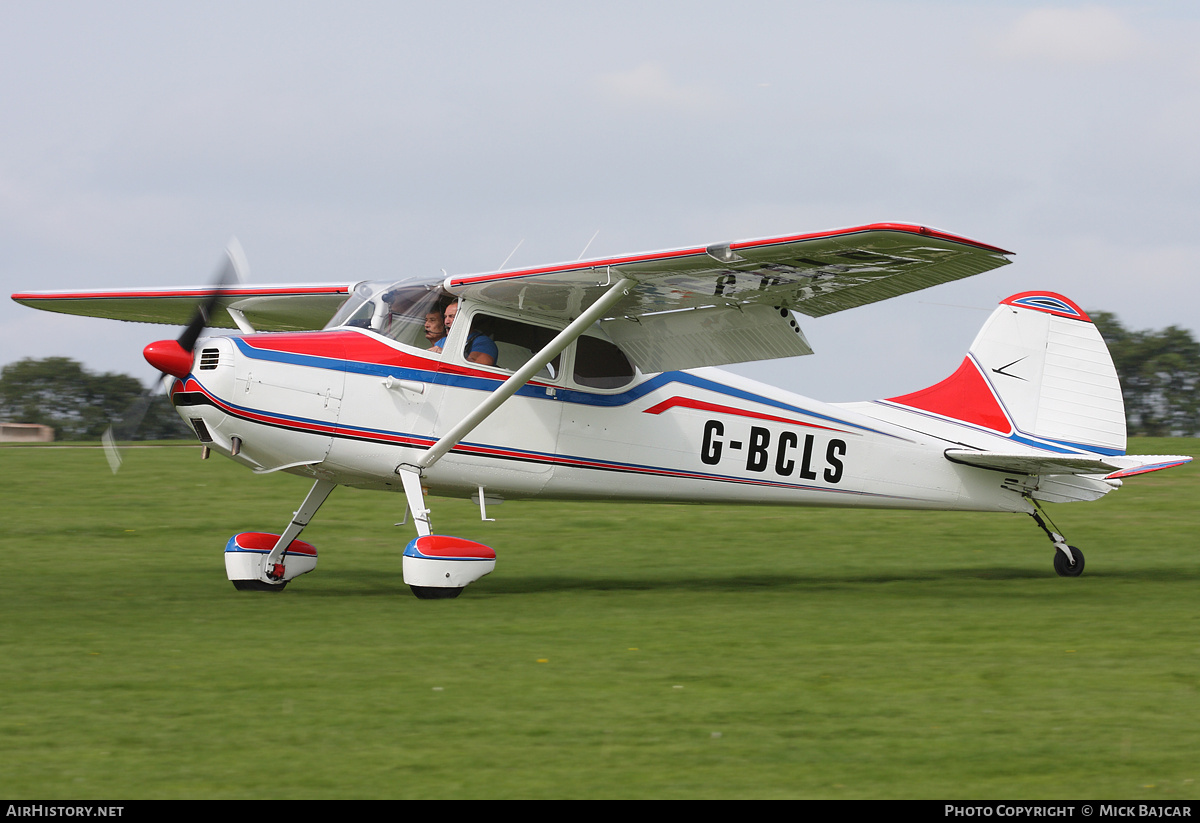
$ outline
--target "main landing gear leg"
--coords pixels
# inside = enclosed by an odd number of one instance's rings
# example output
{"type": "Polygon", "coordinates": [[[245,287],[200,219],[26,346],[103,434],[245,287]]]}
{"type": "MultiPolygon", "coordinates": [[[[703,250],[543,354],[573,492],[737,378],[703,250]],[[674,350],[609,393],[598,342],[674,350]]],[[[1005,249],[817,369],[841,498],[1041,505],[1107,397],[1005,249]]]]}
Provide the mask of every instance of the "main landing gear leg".
{"type": "Polygon", "coordinates": [[[429,509],[425,507],[419,467],[403,465],[395,470],[402,480],[408,506],[413,515],[418,534],[405,548],[403,563],[404,580],[418,599],[451,599],[457,597],[467,585],[492,571],[495,565],[495,552],[487,546],[459,538],[432,533],[429,509]]]}
{"type": "Polygon", "coordinates": [[[282,562],[287,549],[309,523],[317,511],[336,487],[336,483],[328,480],[318,479],[310,490],[301,506],[295,513],[292,521],[276,543],[264,562],[264,573],[275,582],[282,579],[285,571],[282,562]]]}
{"type": "Polygon", "coordinates": [[[297,538],[338,483],[327,480],[318,480],[312,487],[282,535],[251,531],[233,535],[226,544],[226,573],[235,588],[241,591],[282,591],[290,579],[304,575],[317,568],[317,548],[297,538]]]}
{"type": "Polygon", "coordinates": [[[290,579],[314,570],[317,560],[316,548],[297,538],[335,487],[336,483],[326,480],[317,480],[282,535],[253,532],[234,535],[226,544],[225,557],[227,576],[238,591],[282,591],[290,579]]]}
{"type": "Polygon", "coordinates": [[[1083,553],[1076,547],[1067,545],[1064,537],[1051,529],[1041,515],[1041,510],[1035,501],[1036,511],[1029,513],[1039,527],[1046,533],[1056,549],[1053,564],[1057,575],[1065,577],[1077,577],[1082,574],[1085,562],[1083,553]]]}
{"type": "Polygon", "coordinates": [[[409,510],[413,515],[416,528],[420,537],[428,536],[432,533],[430,517],[430,510],[424,506],[420,469],[414,466],[403,465],[397,468],[396,472],[401,478],[409,510]]]}

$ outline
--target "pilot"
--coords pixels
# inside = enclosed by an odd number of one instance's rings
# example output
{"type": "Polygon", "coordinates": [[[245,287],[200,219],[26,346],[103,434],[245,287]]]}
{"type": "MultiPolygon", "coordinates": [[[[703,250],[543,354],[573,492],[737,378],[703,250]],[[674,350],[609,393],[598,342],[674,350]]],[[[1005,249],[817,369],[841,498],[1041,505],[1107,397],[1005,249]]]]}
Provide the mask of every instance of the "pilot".
{"type": "Polygon", "coordinates": [[[444,320],[443,309],[435,305],[426,313],[424,325],[426,340],[431,344],[436,344],[446,336],[446,331],[447,327],[444,320]]]}
{"type": "MultiPolygon", "coordinates": [[[[464,351],[468,361],[481,365],[490,366],[495,365],[498,354],[498,348],[491,338],[480,332],[473,332],[468,338],[464,351]]],[[[436,353],[442,352],[448,335],[458,311],[457,300],[446,307],[444,315],[444,324],[447,335],[440,338],[429,351],[436,353]]]]}

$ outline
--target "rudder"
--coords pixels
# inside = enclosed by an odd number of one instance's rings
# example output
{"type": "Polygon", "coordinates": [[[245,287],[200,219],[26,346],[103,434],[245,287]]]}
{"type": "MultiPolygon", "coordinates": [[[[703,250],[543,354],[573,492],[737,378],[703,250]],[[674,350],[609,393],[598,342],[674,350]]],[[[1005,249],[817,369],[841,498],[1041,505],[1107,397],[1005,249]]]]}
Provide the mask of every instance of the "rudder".
{"type": "Polygon", "coordinates": [[[1087,314],[1068,298],[1049,292],[1026,292],[1004,299],[982,328],[955,374],[932,387],[888,401],[969,423],[1008,436],[1026,436],[1100,454],[1124,454],[1126,445],[1126,422],[1120,384],[1105,342],[1087,314]]]}

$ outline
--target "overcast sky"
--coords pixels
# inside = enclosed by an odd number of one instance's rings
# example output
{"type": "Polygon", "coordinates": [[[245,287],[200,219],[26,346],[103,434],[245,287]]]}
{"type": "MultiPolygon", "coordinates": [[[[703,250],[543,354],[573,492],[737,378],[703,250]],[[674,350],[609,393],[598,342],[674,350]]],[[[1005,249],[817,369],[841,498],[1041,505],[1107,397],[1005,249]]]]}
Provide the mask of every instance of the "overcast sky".
{"type": "MultiPolygon", "coordinates": [[[[254,283],[378,279],[446,269],[451,274],[496,269],[522,240],[510,267],[575,259],[598,229],[589,257],[890,221],[926,224],[1017,252],[1013,264],[981,276],[802,324],[816,355],[736,369],[820,400],[853,400],[895,395],[929,385],[952,372],[993,306],[1009,294],[1036,288],[1061,292],[1088,309],[1110,309],[1132,328],[1200,327],[1200,4],[1189,2],[1060,3],[982,2],[379,3],[4,2],[0,6],[0,283],[6,290],[188,285],[209,281],[231,234],[242,240],[254,283]]],[[[48,314],[0,300],[0,365],[25,357],[71,356],[95,370],[154,376],[139,352],[148,341],[177,336],[177,329],[48,314]]]]}

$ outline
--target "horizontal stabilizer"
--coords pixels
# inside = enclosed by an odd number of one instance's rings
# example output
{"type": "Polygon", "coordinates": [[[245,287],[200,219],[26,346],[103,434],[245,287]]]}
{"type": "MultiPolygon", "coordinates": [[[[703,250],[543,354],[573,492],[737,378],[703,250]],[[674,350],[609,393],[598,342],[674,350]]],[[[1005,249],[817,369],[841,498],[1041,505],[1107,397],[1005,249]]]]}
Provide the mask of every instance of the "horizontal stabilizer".
{"type": "Polygon", "coordinates": [[[1102,475],[1107,479],[1117,479],[1185,464],[1193,460],[1191,456],[1168,455],[1129,455],[1113,456],[1057,455],[979,451],[967,449],[947,449],[944,455],[953,462],[989,469],[1029,475],[1102,475]]]}

